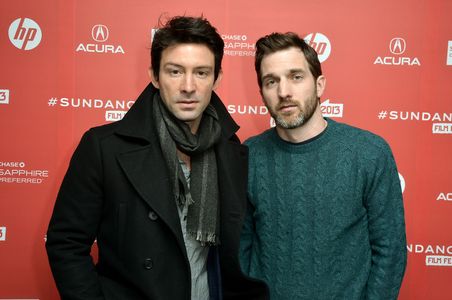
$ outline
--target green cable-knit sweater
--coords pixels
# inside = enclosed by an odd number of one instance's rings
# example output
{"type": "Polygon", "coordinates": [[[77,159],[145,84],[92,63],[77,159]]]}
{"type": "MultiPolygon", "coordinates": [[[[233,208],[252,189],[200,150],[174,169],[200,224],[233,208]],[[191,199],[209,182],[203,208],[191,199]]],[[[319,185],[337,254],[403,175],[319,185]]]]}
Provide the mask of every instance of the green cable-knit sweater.
{"type": "Polygon", "coordinates": [[[382,138],[369,132],[327,119],[329,125],[321,134],[303,143],[295,144],[283,141],[274,128],[246,141],[249,148],[249,206],[241,241],[241,264],[244,272],[250,276],[264,280],[269,286],[272,300],[292,300],[296,299],[317,300],[342,299],[346,300],[373,299],[389,300],[397,298],[406,265],[406,242],[403,203],[397,168],[389,146],[382,138]]]}

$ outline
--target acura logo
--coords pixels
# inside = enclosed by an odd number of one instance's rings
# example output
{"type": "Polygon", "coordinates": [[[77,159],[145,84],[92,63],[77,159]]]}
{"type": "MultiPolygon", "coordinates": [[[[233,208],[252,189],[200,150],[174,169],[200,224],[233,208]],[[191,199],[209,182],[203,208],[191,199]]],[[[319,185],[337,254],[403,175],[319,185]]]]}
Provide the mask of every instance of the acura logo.
{"type": "Polygon", "coordinates": [[[402,38],[396,37],[398,38],[393,38],[390,42],[389,49],[390,47],[390,51],[392,54],[399,55],[405,52],[406,47],[406,43],[404,39],[402,38]]]}
{"type": "Polygon", "coordinates": [[[92,38],[97,42],[104,42],[108,39],[109,35],[109,31],[107,27],[107,26],[100,24],[96,24],[98,25],[94,25],[92,29],[92,38]]]}

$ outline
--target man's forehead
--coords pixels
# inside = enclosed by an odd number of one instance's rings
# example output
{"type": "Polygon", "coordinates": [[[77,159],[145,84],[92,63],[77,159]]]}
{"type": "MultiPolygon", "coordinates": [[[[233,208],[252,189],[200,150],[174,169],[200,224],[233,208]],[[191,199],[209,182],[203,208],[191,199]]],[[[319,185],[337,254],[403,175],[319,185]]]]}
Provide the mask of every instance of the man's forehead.
{"type": "Polygon", "coordinates": [[[300,49],[293,47],[285,49],[279,50],[275,52],[267,54],[263,57],[261,65],[275,62],[282,63],[280,62],[285,62],[290,64],[299,63],[303,63],[307,62],[306,58],[304,54],[300,49]]]}
{"type": "Polygon", "coordinates": [[[262,76],[271,73],[283,73],[287,74],[297,72],[309,72],[309,66],[307,61],[303,53],[300,49],[294,48],[292,48],[281,50],[267,55],[263,57],[261,65],[261,70],[262,76]]]}
{"type": "Polygon", "coordinates": [[[213,67],[215,63],[214,59],[214,55],[212,51],[206,46],[202,44],[177,44],[169,47],[163,50],[161,60],[162,65],[172,65],[179,66],[204,67],[213,67]]]}

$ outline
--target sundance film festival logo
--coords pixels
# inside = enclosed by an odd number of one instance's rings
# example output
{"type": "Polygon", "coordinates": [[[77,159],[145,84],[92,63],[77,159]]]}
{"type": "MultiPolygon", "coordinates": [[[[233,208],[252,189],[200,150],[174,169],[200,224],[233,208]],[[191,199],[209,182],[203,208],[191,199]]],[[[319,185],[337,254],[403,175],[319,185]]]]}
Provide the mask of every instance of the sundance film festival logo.
{"type": "Polygon", "coordinates": [[[428,255],[430,256],[426,256],[426,265],[429,266],[443,266],[452,267],[452,256],[446,256],[432,255],[428,255]]]}
{"type": "Polygon", "coordinates": [[[9,90],[7,89],[0,89],[0,104],[9,104],[9,90]]]}
{"type": "Polygon", "coordinates": [[[317,52],[320,63],[324,62],[329,56],[331,52],[332,47],[328,37],[321,33],[309,33],[304,39],[307,44],[308,44],[317,52]]]}
{"type": "Polygon", "coordinates": [[[117,121],[121,120],[125,115],[127,112],[128,111],[123,111],[115,110],[113,111],[106,111],[105,114],[105,120],[110,122],[117,121]]]}
{"type": "Polygon", "coordinates": [[[231,104],[227,106],[227,109],[230,114],[249,115],[264,115],[268,114],[268,110],[266,106],[262,105],[239,105],[231,104]]]}
{"type": "Polygon", "coordinates": [[[24,50],[31,50],[35,48],[40,44],[42,37],[42,32],[40,27],[34,20],[27,18],[18,18],[12,22],[8,30],[9,38],[12,44],[19,49],[24,50]]]}
{"type": "Polygon", "coordinates": [[[323,102],[322,102],[320,106],[322,114],[325,117],[335,117],[342,118],[343,116],[344,105],[341,103],[331,103],[329,99],[328,99],[323,102]]]}
{"type": "Polygon", "coordinates": [[[412,244],[407,244],[407,251],[415,255],[425,255],[425,265],[430,267],[434,266],[445,267],[452,267],[452,245],[434,245],[412,244]]]}
{"type": "Polygon", "coordinates": [[[76,52],[96,53],[105,54],[109,53],[112,54],[125,54],[123,47],[120,45],[113,45],[104,43],[109,39],[110,33],[108,27],[102,24],[97,24],[92,27],[91,32],[91,38],[96,43],[81,43],[76,47],[76,52]]]}
{"type": "Polygon", "coordinates": [[[382,110],[377,113],[377,118],[380,120],[407,121],[432,122],[431,128],[433,134],[452,134],[452,113],[428,112],[401,111],[387,110],[382,110]]]}
{"type": "Polygon", "coordinates": [[[432,126],[432,133],[435,134],[452,134],[452,123],[433,123],[432,126]]]}
{"type": "Polygon", "coordinates": [[[134,101],[128,100],[113,100],[109,99],[87,98],[61,97],[50,97],[47,102],[48,107],[60,107],[64,108],[85,109],[105,109],[105,121],[116,121],[121,120],[134,103],[134,101]]]}
{"type": "Polygon", "coordinates": [[[389,46],[389,51],[392,55],[385,56],[383,57],[379,56],[375,59],[374,64],[379,65],[386,65],[407,66],[421,66],[419,59],[417,57],[413,57],[403,56],[407,48],[407,44],[404,38],[399,37],[395,37],[390,41],[389,46]]]}

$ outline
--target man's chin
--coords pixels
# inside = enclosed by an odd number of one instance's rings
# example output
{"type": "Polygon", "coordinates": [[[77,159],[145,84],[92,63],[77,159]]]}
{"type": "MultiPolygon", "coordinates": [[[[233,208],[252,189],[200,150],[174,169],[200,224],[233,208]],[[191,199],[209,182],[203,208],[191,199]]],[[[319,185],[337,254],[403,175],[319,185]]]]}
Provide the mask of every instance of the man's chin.
{"type": "Polygon", "coordinates": [[[192,111],[181,111],[183,112],[179,112],[175,114],[174,114],[176,118],[183,122],[191,122],[195,120],[199,117],[199,114],[196,113],[192,111]]]}
{"type": "Polygon", "coordinates": [[[279,118],[275,119],[277,125],[282,128],[287,129],[294,129],[303,126],[303,125],[305,122],[304,118],[300,117],[298,118],[279,118]]]}

